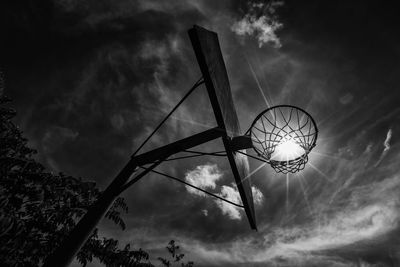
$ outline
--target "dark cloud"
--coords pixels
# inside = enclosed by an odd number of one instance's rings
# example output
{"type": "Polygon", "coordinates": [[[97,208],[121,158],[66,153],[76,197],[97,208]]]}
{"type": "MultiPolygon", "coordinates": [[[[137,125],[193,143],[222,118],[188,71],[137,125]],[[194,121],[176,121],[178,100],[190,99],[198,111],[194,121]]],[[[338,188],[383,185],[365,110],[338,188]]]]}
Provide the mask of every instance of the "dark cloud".
{"type": "MultiPolygon", "coordinates": [[[[399,82],[399,36],[396,31],[398,17],[395,9],[388,2],[358,1],[286,1],[272,12],[258,1],[59,1],[42,1],[38,3],[26,0],[22,2],[2,2],[3,19],[6,37],[1,49],[1,61],[6,87],[5,93],[13,98],[18,114],[16,120],[39,153],[39,159],[52,170],[96,180],[102,187],[106,186],[136,148],[199,77],[200,73],[186,32],[195,22],[218,32],[242,129],[247,130],[256,114],[271,105],[290,104],[306,109],[315,119],[320,131],[316,146],[304,171],[297,175],[286,176],[274,173],[268,166],[255,173],[251,180],[264,196],[261,206],[256,204],[259,232],[250,232],[246,219],[234,220],[222,212],[217,203],[209,198],[193,195],[182,185],[153,174],[147,176],[122,195],[128,200],[130,211],[126,218],[128,229],[123,233],[105,222],[101,227],[103,233],[145,248],[156,255],[164,250],[164,245],[173,237],[187,250],[186,255],[200,266],[397,266],[399,261],[398,247],[399,199],[398,139],[400,114],[398,86],[399,82]],[[276,48],[268,41],[259,46],[261,27],[271,20],[258,19],[263,16],[276,20],[284,26],[274,33],[282,47],[276,48]],[[243,38],[231,29],[239,20],[256,24],[243,38]]],[[[214,126],[215,122],[204,88],[200,87],[195,92],[145,147],[145,151],[214,126]]],[[[199,166],[216,165],[222,176],[215,183],[214,193],[219,193],[233,182],[227,159],[208,158],[164,163],[159,170],[181,178],[199,166]]],[[[222,150],[221,142],[212,142],[198,149],[209,151],[222,150]]],[[[260,163],[250,160],[251,167],[254,171],[260,163]]]]}

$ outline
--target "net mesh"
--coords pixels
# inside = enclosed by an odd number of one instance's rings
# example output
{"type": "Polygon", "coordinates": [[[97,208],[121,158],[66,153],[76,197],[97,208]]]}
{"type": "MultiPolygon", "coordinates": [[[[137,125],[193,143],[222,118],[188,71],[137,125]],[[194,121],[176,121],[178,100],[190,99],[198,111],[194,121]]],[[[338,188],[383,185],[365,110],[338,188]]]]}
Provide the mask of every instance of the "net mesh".
{"type": "Polygon", "coordinates": [[[311,116],[303,110],[293,106],[283,105],[273,107],[266,110],[257,116],[250,129],[250,133],[254,149],[258,155],[266,160],[276,172],[285,173],[289,172],[294,173],[303,169],[308,160],[308,154],[315,145],[318,131],[315,123],[311,116]],[[282,157],[277,156],[275,152],[277,147],[288,141],[292,142],[302,150],[300,154],[298,149],[296,153],[282,157]]]}

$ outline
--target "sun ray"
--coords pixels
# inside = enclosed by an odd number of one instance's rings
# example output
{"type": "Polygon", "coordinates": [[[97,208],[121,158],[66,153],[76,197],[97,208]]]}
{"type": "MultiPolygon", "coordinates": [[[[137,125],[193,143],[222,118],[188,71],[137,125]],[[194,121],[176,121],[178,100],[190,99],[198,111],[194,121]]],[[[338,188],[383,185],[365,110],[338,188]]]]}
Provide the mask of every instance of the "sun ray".
{"type": "Polygon", "coordinates": [[[313,150],[313,151],[310,152],[310,154],[318,154],[316,155],[330,158],[338,160],[343,160],[347,161],[349,160],[342,157],[336,156],[330,154],[318,152],[313,150]]]}
{"type": "Polygon", "coordinates": [[[286,176],[286,213],[288,219],[289,209],[289,173],[287,173],[286,176]]]}
{"type": "Polygon", "coordinates": [[[242,182],[249,178],[250,177],[257,172],[268,163],[266,162],[263,163],[254,170],[247,175],[247,176],[242,179],[242,182]]]}
{"type": "Polygon", "coordinates": [[[170,116],[172,119],[183,122],[190,123],[190,124],[200,126],[206,128],[210,128],[214,127],[214,125],[210,125],[206,124],[191,120],[187,119],[180,118],[175,116],[170,116]]]}
{"type": "MultiPolygon", "coordinates": [[[[314,211],[309,203],[309,202],[308,195],[306,201],[311,215],[314,219],[316,222],[318,226],[318,231],[320,231],[322,223],[321,222],[322,212],[318,211],[314,211]]],[[[306,179],[305,178],[303,174],[299,173],[299,175],[301,175],[300,179],[299,179],[304,195],[307,195],[305,194],[304,185],[302,183],[302,178],[306,179]]],[[[304,180],[304,183],[306,183],[306,180],[304,180]]]]}
{"type": "Polygon", "coordinates": [[[342,110],[338,109],[334,112],[332,112],[323,118],[319,120],[318,124],[321,125],[319,126],[326,124],[324,123],[328,123],[331,119],[337,119],[336,115],[342,110]]]}
{"type": "MultiPolygon", "coordinates": [[[[322,137],[318,136],[318,145],[323,144],[325,148],[326,147],[331,147],[333,144],[334,148],[336,145],[335,145],[336,143],[334,142],[337,142],[337,138],[335,137],[322,137]]],[[[322,150],[321,146],[320,148],[319,146],[319,150],[322,150]]]]}
{"type": "MultiPolygon", "coordinates": [[[[210,128],[214,127],[214,125],[210,125],[206,124],[191,120],[182,118],[180,118],[176,116],[171,115],[170,118],[177,121],[188,123],[206,128],[210,128]]],[[[147,108],[146,106],[146,111],[152,113],[154,113],[160,115],[166,115],[162,112],[160,112],[156,110],[152,110],[151,108],[147,108]]]]}
{"type": "Polygon", "coordinates": [[[321,175],[328,181],[331,183],[333,183],[333,182],[326,174],[321,171],[315,166],[311,163],[309,162],[308,161],[308,165],[317,172],[321,175]]]}
{"type": "Polygon", "coordinates": [[[311,217],[314,217],[314,213],[315,214],[310,205],[307,193],[305,190],[305,188],[302,181],[302,178],[304,178],[303,174],[299,173],[298,178],[300,179],[298,179],[300,183],[301,188],[303,193],[303,196],[305,200],[307,206],[309,210],[311,217]]]}
{"type": "MultiPolygon", "coordinates": [[[[266,105],[266,108],[268,108],[272,107],[271,103],[268,100],[263,90],[255,72],[254,69],[251,64],[246,54],[244,54],[244,56],[251,72],[256,82],[258,88],[261,94],[266,105]]],[[[273,116],[274,120],[275,118],[271,111],[271,115],[273,116]]]]}

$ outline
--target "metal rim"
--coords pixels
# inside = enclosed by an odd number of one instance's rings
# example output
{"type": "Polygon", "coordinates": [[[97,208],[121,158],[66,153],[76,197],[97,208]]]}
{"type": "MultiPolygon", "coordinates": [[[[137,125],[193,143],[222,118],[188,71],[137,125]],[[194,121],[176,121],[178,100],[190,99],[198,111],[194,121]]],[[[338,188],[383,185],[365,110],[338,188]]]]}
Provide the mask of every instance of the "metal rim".
{"type": "Polygon", "coordinates": [[[277,105],[266,109],[259,113],[253,121],[248,131],[247,132],[249,135],[251,139],[253,148],[259,156],[264,157],[258,150],[254,145],[252,135],[256,133],[253,132],[254,126],[261,117],[266,113],[272,110],[279,108],[290,108],[301,111],[303,113],[310,118],[310,119],[315,130],[313,141],[307,149],[303,147],[304,151],[304,153],[298,157],[288,160],[283,160],[285,161],[266,159],[267,163],[272,163],[282,165],[290,165],[290,164],[299,160],[303,158],[303,159],[307,158],[305,161],[306,162],[308,161],[308,155],[311,150],[315,147],[317,138],[318,138],[318,129],[315,121],[311,115],[306,111],[303,109],[296,106],[290,105],[277,105]]]}

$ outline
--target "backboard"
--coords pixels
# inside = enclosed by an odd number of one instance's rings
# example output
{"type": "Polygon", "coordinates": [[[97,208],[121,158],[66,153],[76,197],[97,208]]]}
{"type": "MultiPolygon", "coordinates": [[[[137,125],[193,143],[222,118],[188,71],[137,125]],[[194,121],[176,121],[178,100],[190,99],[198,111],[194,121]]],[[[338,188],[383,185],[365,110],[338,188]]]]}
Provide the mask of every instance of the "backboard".
{"type": "Polygon", "coordinates": [[[256,225],[253,198],[250,181],[248,177],[249,173],[249,165],[247,156],[233,151],[230,146],[230,138],[242,135],[237,115],[232,96],[228,77],[224,61],[222,55],[217,34],[196,25],[188,31],[196,57],[202,73],[218,126],[222,130],[226,133],[222,137],[229,161],[248,220],[252,229],[257,229],[256,225]]]}

